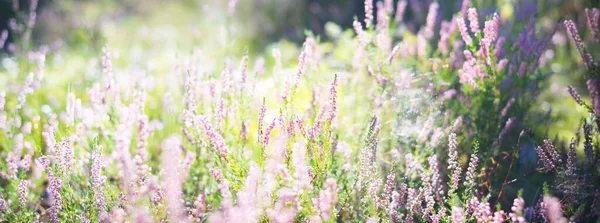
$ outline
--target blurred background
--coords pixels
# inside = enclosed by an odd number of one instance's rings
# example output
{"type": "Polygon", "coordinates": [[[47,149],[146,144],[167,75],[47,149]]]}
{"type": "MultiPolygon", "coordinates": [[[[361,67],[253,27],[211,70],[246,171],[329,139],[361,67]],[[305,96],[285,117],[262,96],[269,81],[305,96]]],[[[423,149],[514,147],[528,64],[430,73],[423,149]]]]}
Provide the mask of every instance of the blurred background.
{"type": "MultiPolygon", "coordinates": [[[[332,22],[345,29],[350,28],[355,19],[364,20],[364,1],[358,0],[238,0],[235,12],[228,15],[228,1],[184,0],[168,1],[148,0],[38,0],[38,22],[33,36],[38,44],[57,39],[72,40],[82,29],[89,33],[87,38],[97,38],[102,39],[109,36],[100,34],[107,24],[128,24],[140,26],[163,25],[171,25],[176,29],[190,29],[193,24],[199,25],[200,20],[211,18],[216,19],[232,20],[231,22],[243,24],[243,35],[262,46],[283,39],[301,43],[305,37],[305,30],[309,30],[317,35],[324,36],[326,23],[332,22]]],[[[491,0],[487,1],[471,1],[475,7],[485,6],[487,12],[500,11],[505,15],[517,14],[514,19],[524,21],[537,14],[557,21],[566,17],[576,18],[585,7],[597,7],[600,1],[590,0],[491,0]]],[[[427,8],[433,0],[409,0],[408,8],[405,20],[418,24],[424,24],[427,8]]],[[[0,5],[0,29],[7,29],[10,19],[15,18],[14,7],[16,1],[21,9],[29,6],[29,0],[1,0],[0,5]]],[[[445,0],[440,10],[441,19],[448,19],[460,9],[461,0],[445,0]]],[[[201,28],[207,33],[213,27],[194,27],[201,28]]],[[[413,25],[412,30],[419,28],[413,25]]]]}
{"type": "MultiPolygon", "coordinates": [[[[149,0],[39,0],[37,10],[37,22],[32,30],[33,48],[46,47],[51,50],[61,51],[62,61],[69,61],[68,67],[73,71],[79,71],[93,66],[79,57],[98,57],[102,46],[108,45],[115,49],[123,49],[124,58],[136,58],[140,67],[146,65],[150,68],[149,72],[168,72],[170,68],[166,65],[177,59],[177,54],[183,52],[191,53],[201,51],[207,59],[247,53],[267,56],[275,45],[282,49],[283,57],[290,59],[297,57],[297,49],[308,36],[315,35],[324,43],[329,38],[328,34],[350,29],[353,20],[364,20],[364,1],[358,0],[237,0],[237,7],[229,7],[229,1],[191,0],[165,1],[149,0]],[[143,49],[155,49],[156,55],[140,55],[143,49]]],[[[553,72],[535,110],[540,111],[552,126],[548,132],[548,136],[557,136],[564,140],[570,138],[586,112],[569,101],[565,103],[567,84],[584,90],[583,63],[561,27],[552,39],[553,43],[542,64],[542,72],[553,72]]],[[[556,23],[565,18],[575,19],[584,37],[589,35],[583,13],[585,7],[599,7],[599,0],[471,0],[472,5],[483,10],[481,14],[488,15],[497,11],[501,16],[505,27],[502,31],[505,36],[517,37],[516,32],[523,29],[531,18],[537,19],[536,25],[541,35],[550,31],[556,23]]],[[[424,24],[428,5],[434,0],[409,0],[404,22],[409,30],[415,32],[424,24]]],[[[8,29],[12,19],[19,16],[13,12],[29,8],[30,0],[0,0],[0,30],[8,29]]],[[[462,0],[444,0],[437,20],[449,20],[460,8],[462,0]]],[[[11,49],[10,44],[14,42],[14,36],[9,35],[3,55],[19,54],[11,49]]],[[[74,75],[82,75],[78,72],[61,72],[64,78],[74,75]]],[[[590,49],[597,49],[596,44],[589,44],[590,49]]]]}

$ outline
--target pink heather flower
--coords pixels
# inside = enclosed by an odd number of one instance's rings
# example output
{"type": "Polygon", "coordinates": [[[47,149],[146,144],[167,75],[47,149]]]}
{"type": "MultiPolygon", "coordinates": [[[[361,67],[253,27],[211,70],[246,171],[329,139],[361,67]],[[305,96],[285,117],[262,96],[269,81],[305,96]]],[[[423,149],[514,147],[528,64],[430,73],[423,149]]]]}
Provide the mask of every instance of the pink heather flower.
{"type": "Polygon", "coordinates": [[[20,162],[19,165],[22,168],[27,172],[29,171],[31,165],[32,155],[30,154],[26,154],[20,162]]]}
{"type": "Polygon", "coordinates": [[[520,64],[518,72],[518,76],[522,78],[523,77],[524,77],[527,71],[527,62],[523,61],[520,64]]]}
{"type": "Polygon", "coordinates": [[[353,23],[353,27],[358,37],[360,44],[362,44],[364,45],[368,43],[368,37],[366,33],[363,29],[361,23],[355,20],[353,23]]]}
{"type": "Polygon", "coordinates": [[[600,115],[600,89],[598,89],[598,86],[600,86],[600,80],[594,77],[592,77],[585,81],[588,89],[591,100],[593,106],[593,110],[596,115],[600,115]]]}
{"type": "Polygon", "coordinates": [[[585,138],[584,145],[584,154],[585,154],[588,165],[590,165],[594,163],[594,149],[592,143],[592,139],[591,134],[592,126],[586,122],[584,122],[583,131],[584,129],[584,140],[585,138]]]}
{"type": "Polygon", "coordinates": [[[418,214],[419,210],[417,210],[421,207],[422,197],[419,189],[412,188],[408,188],[407,191],[407,209],[413,212],[413,213],[417,212],[418,214]]]}
{"type": "Polygon", "coordinates": [[[338,75],[336,74],[335,73],[333,81],[330,88],[330,99],[329,120],[327,120],[331,122],[336,116],[337,114],[337,95],[338,79],[338,75]]]}
{"type": "Polygon", "coordinates": [[[395,1],[391,0],[384,0],[384,7],[385,11],[387,14],[391,14],[392,13],[394,9],[392,8],[394,8],[393,3],[395,1]]]}
{"type": "Polygon", "coordinates": [[[465,61],[462,68],[458,70],[459,80],[460,84],[467,84],[471,86],[472,88],[477,89],[478,87],[477,82],[476,82],[478,78],[482,78],[486,76],[486,75],[485,71],[478,66],[475,62],[475,60],[468,60],[470,61],[465,61]]]}
{"type": "Polygon", "coordinates": [[[118,207],[114,208],[113,208],[111,212],[110,217],[111,222],[124,222],[127,214],[122,208],[118,207]]]}
{"type": "Polygon", "coordinates": [[[31,0],[30,2],[29,9],[29,13],[27,22],[27,26],[32,29],[35,24],[36,18],[37,16],[36,11],[38,4],[38,0],[31,0]]]}
{"type": "Polygon", "coordinates": [[[388,15],[383,8],[383,3],[379,2],[377,2],[377,19],[376,32],[377,30],[376,39],[377,43],[376,41],[378,47],[385,52],[389,52],[391,49],[392,41],[389,34],[389,19],[388,15]]]}
{"type": "Polygon", "coordinates": [[[544,139],[543,143],[544,145],[545,150],[548,155],[549,158],[555,163],[559,163],[559,155],[557,151],[552,143],[549,139],[544,139]]]}
{"type": "Polygon", "coordinates": [[[568,219],[563,216],[563,212],[560,201],[558,198],[549,196],[548,195],[544,195],[543,200],[545,212],[545,214],[549,222],[554,223],[567,223],[568,219]]]}
{"type": "Polygon", "coordinates": [[[243,56],[242,60],[240,63],[240,77],[241,75],[240,91],[242,91],[242,93],[245,88],[246,90],[247,74],[248,60],[248,56],[246,55],[244,56],[243,56]]]}
{"type": "Polygon", "coordinates": [[[473,41],[469,34],[463,17],[457,17],[455,20],[459,31],[461,34],[461,36],[464,41],[466,45],[471,45],[473,41]]]}
{"type": "Polygon", "coordinates": [[[263,142],[263,146],[265,147],[269,144],[270,138],[271,133],[277,123],[277,119],[279,118],[274,118],[273,120],[267,128],[264,133],[264,136],[262,142],[263,142]]]}
{"type": "Polygon", "coordinates": [[[148,144],[148,139],[151,135],[152,131],[150,124],[146,115],[142,115],[138,122],[139,123],[138,127],[137,144],[136,154],[144,161],[146,160],[148,155],[147,152],[146,148],[148,144]]]}
{"type": "Polygon", "coordinates": [[[526,221],[524,217],[523,217],[525,202],[522,198],[519,197],[514,199],[513,204],[511,208],[511,212],[509,215],[510,220],[516,223],[525,223],[526,221]]]}
{"type": "Polygon", "coordinates": [[[223,176],[221,170],[216,168],[209,168],[209,170],[210,174],[214,177],[217,182],[219,182],[223,181],[223,176]]]}
{"type": "Polygon", "coordinates": [[[421,177],[428,180],[424,180],[425,187],[425,191],[424,196],[426,203],[426,208],[424,211],[424,213],[430,216],[434,215],[434,211],[435,201],[434,199],[438,189],[438,185],[440,181],[438,166],[437,155],[433,155],[428,159],[429,167],[431,172],[429,177],[421,177]]]}
{"type": "Polygon", "coordinates": [[[491,56],[489,54],[492,46],[498,38],[499,32],[500,19],[498,15],[494,13],[493,17],[489,20],[485,22],[484,32],[484,36],[481,40],[481,49],[486,57],[490,60],[491,60],[491,56]]]}
{"type": "Polygon", "coordinates": [[[295,136],[296,126],[296,122],[292,119],[290,119],[287,124],[287,128],[286,130],[288,135],[291,136],[295,136]]]}
{"type": "Polygon", "coordinates": [[[486,223],[492,220],[492,214],[488,202],[483,201],[481,202],[475,197],[474,197],[469,200],[468,199],[467,205],[469,212],[471,212],[476,219],[478,223],[486,223]]]}
{"type": "Polygon", "coordinates": [[[396,191],[394,190],[392,193],[391,198],[391,202],[387,208],[387,212],[390,217],[391,217],[393,222],[398,222],[400,219],[400,217],[398,213],[398,209],[400,205],[400,194],[396,191]]]}
{"type": "Polygon", "coordinates": [[[368,29],[371,27],[374,18],[373,15],[373,0],[365,0],[364,6],[365,8],[365,28],[368,29]]]}
{"type": "Polygon", "coordinates": [[[182,188],[183,180],[178,163],[179,165],[181,158],[181,140],[176,136],[170,136],[162,142],[161,146],[163,151],[162,158],[162,174],[167,204],[168,215],[170,220],[178,222],[188,222],[188,219],[185,217],[184,208],[185,207],[180,198],[182,195],[182,188]]]}
{"type": "Polygon", "coordinates": [[[103,73],[107,76],[106,85],[105,84],[105,89],[108,93],[113,87],[114,83],[114,75],[112,65],[112,56],[110,50],[105,45],[102,49],[102,53],[101,64],[103,73]]]}
{"type": "Polygon", "coordinates": [[[543,146],[537,146],[535,149],[535,151],[538,157],[539,161],[540,164],[541,162],[542,167],[539,168],[539,171],[543,172],[547,172],[551,171],[555,168],[555,164],[553,163],[552,159],[548,157],[548,156],[542,147],[543,146]]]}
{"type": "Polygon", "coordinates": [[[501,146],[501,143],[504,142],[504,139],[509,132],[509,131],[513,129],[514,125],[515,125],[516,119],[515,117],[510,117],[506,122],[504,127],[501,131],[498,137],[494,142],[493,145],[494,147],[501,146]]]}
{"type": "Polygon", "coordinates": [[[221,95],[218,99],[217,115],[216,120],[215,127],[217,131],[220,131],[222,127],[222,123],[225,118],[227,114],[227,113],[226,105],[227,101],[222,93],[221,95]]]}
{"type": "Polygon", "coordinates": [[[433,37],[436,24],[437,16],[438,16],[439,4],[436,2],[434,2],[430,4],[429,9],[426,20],[426,24],[424,29],[424,33],[423,33],[426,39],[430,39],[433,37]]]}
{"type": "Polygon", "coordinates": [[[463,0],[461,6],[461,11],[460,11],[463,16],[467,15],[470,3],[470,0],[463,0]]]}
{"type": "Polygon", "coordinates": [[[296,125],[296,127],[298,130],[305,138],[308,137],[306,129],[304,127],[303,121],[301,119],[297,118],[295,121],[296,125]]]}
{"type": "Polygon", "coordinates": [[[438,43],[438,49],[443,55],[447,55],[449,52],[450,37],[454,34],[455,30],[455,25],[453,22],[449,21],[442,21],[441,24],[440,35],[440,39],[438,43]]]}
{"type": "Polygon", "coordinates": [[[0,35],[0,49],[3,49],[5,45],[6,41],[8,37],[8,32],[7,30],[3,30],[1,34],[0,35]]]}
{"type": "Polygon", "coordinates": [[[183,100],[185,108],[184,112],[185,122],[186,126],[189,127],[196,125],[194,118],[197,109],[195,99],[195,91],[194,87],[197,84],[194,76],[189,72],[188,72],[185,78],[185,84],[184,86],[185,92],[183,100]]]}
{"type": "Polygon", "coordinates": [[[383,202],[382,200],[383,205],[386,209],[389,208],[390,202],[390,201],[392,198],[392,194],[394,190],[395,186],[395,175],[394,173],[390,173],[387,177],[386,183],[384,187],[383,196],[383,202]]]}
{"type": "Polygon", "coordinates": [[[479,23],[479,17],[476,8],[469,8],[468,11],[468,16],[467,16],[469,20],[470,26],[471,31],[475,34],[479,33],[480,32],[479,23]]]}
{"type": "Polygon", "coordinates": [[[392,51],[388,57],[387,60],[388,64],[391,64],[395,57],[398,53],[400,49],[401,45],[399,44],[397,44],[392,50],[392,51]]]}
{"type": "Polygon", "coordinates": [[[90,223],[91,221],[84,216],[82,215],[80,215],[79,218],[80,222],[83,223],[90,223]]]}
{"type": "Polygon", "coordinates": [[[600,9],[596,8],[588,9],[587,7],[585,10],[588,26],[596,42],[600,42],[599,22],[600,18],[600,9]]]}
{"type": "Polygon", "coordinates": [[[23,206],[26,206],[27,198],[27,188],[30,187],[31,187],[31,182],[27,180],[21,180],[18,186],[18,190],[19,198],[20,201],[23,206]]]}
{"type": "Polygon", "coordinates": [[[33,93],[35,89],[34,86],[34,77],[33,73],[29,73],[26,80],[18,94],[17,103],[16,109],[20,109],[26,104],[27,96],[28,95],[33,93]]]}
{"type": "Polygon", "coordinates": [[[501,223],[505,222],[506,218],[505,216],[506,216],[505,212],[502,210],[494,212],[492,220],[493,223],[501,223]]]}
{"type": "Polygon", "coordinates": [[[324,221],[330,219],[333,207],[337,201],[336,182],[334,178],[330,178],[325,181],[324,189],[320,191],[317,199],[313,200],[313,203],[316,207],[318,214],[319,220],[324,221]]]}
{"type": "Polygon", "coordinates": [[[475,186],[476,174],[477,169],[479,160],[476,153],[472,154],[471,155],[465,179],[464,186],[468,188],[472,188],[475,186]]]}
{"type": "Polygon", "coordinates": [[[205,195],[200,193],[200,194],[197,195],[195,200],[194,201],[194,206],[192,211],[192,215],[196,220],[200,221],[200,220],[202,216],[206,211],[206,205],[207,207],[205,195]]]}
{"type": "Polygon", "coordinates": [[[298,204],[298,197],[295,191],[288,188],[281,188],[277,193],[277,199],[273,207],[267,210],[267,214],[269,217],[270,222],[278,223],[282,223],[293,222],[296,217],[299,208],[297,204],[298,204]]]}
{"type": "Polygon", "coordinates": [[[60,178],[55,177],[49,169],[47,175],[47,176],[49,183],[47,189],[50,195],[51,200],[50,205],[49,211],[50,215],[51,218],[54,223],[58,223],[59,221],[58,216],[62,209],[62,197],[60,193],[60,189],[62,186],[62,182],[60,178]]]}
{"type": "Polygon", "coordinates": [[[575,101],[578,105],[583,106],[584,104],[579,94],[570,86],[568,86],[568,91],[570,95],[575,101]]]}
{"type": "Polygon", "coordinates": [[[13,152],[11,152],[7,155],[6,160],[6,161],[8,168],[8,177],[11,179],[15,179],[17,178],[18,166],[19,157],[17,157],[18,155],[13,152]]]}
{"type": "Polygon", "coordinates": [[[217,132],[216,131],[212,125],[206,117],[200,117],[200,122],[201,122],[204,129],[205,133],[212,145],[215,150],[220,156],[223,160],[227,161],[228,149],[222,136],[217,132]]]}
{"type": "Polygon", "coordinates": [[[577,158],[575,140],[573,139],[571,139],[571,141],[569,145],[569,149],[567,155],[567,175],[572,176],[576,173],[576,156],[577,158]]]}
{"type": "Polygon", "coordinates": [[[294,84],[294,86],[297,86],[299,83],[305,71],[306,61],[307,63],[307,57],[306,46],[304,46],[298,58],[298,66],[296,74],[296,78],[294,84]]]}
{"type": "Polygon", "coordinates": [[[504,59],[500,60],[496,66],[496,72],[503,72],[508,64],[508,60],[507,59],[504,59]]]}
{"type": "Polygon", "coordinates": [[[516,98],[514,97],[512,97],[507,103],[501,111],[501,116],[500,116],[501,118],[506,117],[507,114],[510,109],[514,104],[516,102],[516,98]]]}
{"type": "MultiPolygon", "coordinates": [[[[3,213],[8,209],[9,206],[10,208],[10,199],[8,202],[2,198],[2,196],[0,193],[0,212],[3,213]]],[[[3,214],[0,214],[0,217],[3,217],[3,214]]]]}
{"type": "Polygon", "coordinates": [[[405,0],[401,0],[399,1],[398,1],[396,9],[395,20],[398,23],[400,23],[403,19],[405,11],[407,5],[407,1],[405,0]]]}
{"type": "Polygon", "coordinates": [[[448,143],[448,148],[449,146],[448,153],[448,169],[451,173],[450,182],[450,187],[447,194],[451,194],[457,190],[458,188],[462,170],[458,160],[458,152],[456,134],[452,132],[449,136],[448,143]]]}
{"type": "Polygon", "coordinates": [[[421,33],[417,35],[416,51],[418,57],[423,58],[427,56],[427,49],[428,41],[426,37],[422,34],[421,33]]]}
{"type": "Polygon", "coordinates": [[[464,211],[462,207],[457,206],[453,206],[451,210],[451,218],[450,218],[452,223],[464,223],[465,221],[464,211]]]}
{"type": "MultiPolygon", "coordinates": [[[[504,44],[506,40],[506,38],[504,37],[499,37],[497,41],[496,42],[494,49],[494,54],[496,57],[497,58],[503,57],[506,53],[504,49],[503,48],[504,44]]],[[[505,58],[504,60],[506,60],[505,58]]]]}
{"type": "Polygon", "coordinates": [[[264,130],[263,132],[264,124],[264,120],[266,113],[267,108],[266,107],[265,100],[263,97],[263,102],[260,109],[258,121],[258,142],[262,144],[264,143],[263,140],[264,130]]]}
{"type": "Polygon", "coordinates": [[[569,35],[584,61],[587,69],[590,70],[595,68],[598,66],[591,55],[587,52],[586,51],[583,41],[580,36],[578,30],[576,26],[572,20],[566,20],[565,19],[564,24],[569,35]]]}
{"type": "Polygon", "coordinates": [[[293,175],[295,179],[294,184],[295,189],[299,191],[300,190],[309,189],[311,184],[310,167],[306,164],[305,152],[306,148],[304,143],[295,143],[292,149],[292,163],[294,166],[294,171],[293,175]]]}
{"type": "Polygon", "coordinates": [[[149,213],[148,208],[135,208],[132,215],[133,219],[133,221],[137,223],[152,223],[154,222],[149,213]]]}
{"type": "Polygon", "coordinates": [[[472,55],[471,51],[467,50],[464,50],[463,53],[465,57],[465,59],[469,61],[474,59],[473,54],[472,55]]]}
{"type": "Polygon", "coordinates": [[[257,191],[259,191],[259,183],[262,173],[260,168],[256,163],[252,162],[250,165],[248,173],[244,185],[245,187],[237,193],[237,204],[234,206],[226,206],[221,208],[221,213],[217,213],[210,217],[209,222],[225,222],[233,220],[238,220],[241,222],[257,222],[260,216],[262,209],[261,210],[257,195],[257,191]],[[221,218],[220,221],[215,221],[217,218],[221,218]]]}
{"type": "Polygon", "coordinates": [[[102,163],[101,151],[98,147],[92,154],[92,161],[91,174],[92,186],[94,194],[96,204],[98,207],[99,215],[101,215],[107,210],[105,201],[102,193],[104,184],[105,178],[102,174],[103,162],[102,163]]]}

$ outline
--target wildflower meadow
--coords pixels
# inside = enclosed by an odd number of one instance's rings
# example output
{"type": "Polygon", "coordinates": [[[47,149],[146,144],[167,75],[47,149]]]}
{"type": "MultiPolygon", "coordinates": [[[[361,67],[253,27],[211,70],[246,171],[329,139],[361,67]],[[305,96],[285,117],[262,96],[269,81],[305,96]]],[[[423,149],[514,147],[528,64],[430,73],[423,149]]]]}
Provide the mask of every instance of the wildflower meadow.
{"type": "Polygon", "coordinates": [[[600,222],[600,41],[600,2],[590,0],[354,0],[338,1],[302,0],[188,0],[166,1],[105,0],[91,1],[63,0],[5,0],[0,5],[6,24],[0,25],[0,222],[356,222],[517,222],[600,222]]]}

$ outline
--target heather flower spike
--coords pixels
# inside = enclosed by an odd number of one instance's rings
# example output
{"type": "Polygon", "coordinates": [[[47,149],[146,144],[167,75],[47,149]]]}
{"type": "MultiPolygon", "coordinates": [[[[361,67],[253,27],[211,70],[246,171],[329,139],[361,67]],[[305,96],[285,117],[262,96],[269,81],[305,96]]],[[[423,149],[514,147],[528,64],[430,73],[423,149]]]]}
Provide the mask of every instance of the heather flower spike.
{"type": "Polygon", "coordinates": [[[595,60],[593,59],[592,55],[587,52],[582,40],[579,34],[579,32],[575,24],[572,20],[565,20],[564,22],[567,32],[577,49],[583,59],[586,66],[588,70],[592,70],[597,68],[598,66],[595,60]]]}
{"type": "Polygon", "coordinates": [[[600,17],[600,9],[596,8],[591,8],[593,9],[586,8],[585,11],[588,26],[591,32],[593,37],[597,43],[600,43],[600,33],[599,29],[600,29],[599,25],[600,17]]]}
{"type": "Polygon", "coordinates": [[[465,42],[466,45],[471,45],[473,41],[467,29],[467,27],[465,23],[464,18],[460,17],[457,17],[455,20],[456,24],[464,42],[465,42]]]}
{"type": "Polygon", "coordinates": [[[368,29],[371,27],[374,18],[373,13],[374,8],[373,5],[373,0],[365,0],[364,4],[365,14],[365,28],[368,29]]]}
{"type": "Polygon", "coordinates": [[[476,8],[469,8],[468,11],[468,17],[470,25],[471,33],[472,31],[475,35],[476,34],[480,32],[479,23],[479,17],[476,8]]]}

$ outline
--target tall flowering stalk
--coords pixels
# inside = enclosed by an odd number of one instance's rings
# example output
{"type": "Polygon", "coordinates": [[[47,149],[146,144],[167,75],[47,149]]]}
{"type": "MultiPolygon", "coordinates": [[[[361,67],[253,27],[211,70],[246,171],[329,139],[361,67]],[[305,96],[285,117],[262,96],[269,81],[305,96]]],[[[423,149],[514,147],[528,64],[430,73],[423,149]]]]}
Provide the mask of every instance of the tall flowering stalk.
{"type": "Polygon", "coordinates": [[[168,211],[169,219],[179,222],[188,222],[185,212],[184,205],[181,201],[183,179],[179,167],[181,152],[181,142],[177,136],[171,136],[163,141],[161,146],[163,150],[162,158],[162,176],[164,180],[164,185],[168,211]]]}
{"type": "Polygon", "coordinates": [[[476,8],[470,8],[469,7],[467,16],[469,20],[470,26],[471,31],[475,34],[479,33],[480,32],[479,21],[479,17],[476,8]]]}
{"type": "Polygon", "coordinates": [[[469,33],[463,17],[456,17],[455,21],[462,38],[466,45],[471,45],[473,41],[469,33]]]}
{"type": "Polygon", "coordinates": [[[328,121],[332,122],[335,118],[337,114],[337,97],[338,91],[337,93],[338,83],[338,76],[336,73],[330,87],[330,103],[329,116],[328,121]]]}
{"type": "Polygon", "coordinates": [[[435,2],[434,2],[430,4],[429,9],[426,20],[426,24],[424,28],[423,33],[426,39],[431,39],[433,36],[438,14],[439,7],[439,3],[435,2]]]}
{"type": "Polygon", "coordinates": [[[50,205],[49,212],[52,222],[56,223],[60,222],[58,217],[62,210],[62,196],[60,193],[62,186],[62,180],[54,175],[52,168],[50,165],[50,161],[44,156],[39,158],[38,157],[38,161],[41,165],[47,172],[48,185],[47,187],[50,197],[50,205]]]}
{"type": "Polygon", "coordinates": [[[476,192],[474,188],[477,175],[476,177],[476,172],[478,167],[479,161],[479,159],[477,155],[478,146],[476,145],[475,149],[471,155],[466,174],[465,175],[465,179],[464,186],[467,188],[466,193],[470,194],[474,194],[476,192]]]}
{"type": "Polygon", "coordinates": [[[214,128],[207,118],[201,116],[200,121],[201,123],[207,136],[213,147],[217,153],[223,160],[227,161],[228,149],[225,143],[224,139],[214,128]]]}
{"type": "Polygon", "coordinates": [[[400,23],[403,19],[405,12],[407,4],[407,1],[405,0],[401,0],[399,1],[398,2],[396,8],[395,21],[398,23],[400,23]]]}
{"type": "Polygon", "coordinates": [[[31,187],[31,182],[27,180],[21,180],[18,186],[19,201],[20,201],[23,206],[26,206],[27,204],[27,191],[28,187],[31,187]]]}
{"type": "Polygon", "coordinates": [[[371,27],[374,18],[373,15],[373,8],[374,10],[373,4],[373,0],[365,0],[364,6],[365,8],[365,28],[368,29],[371,27]]]}
{"type": "Polygon", "coordinates": [[[449,196],[453,193],[458,189],[459,183],[461,176],[462,169],[459,162],[458,157],[457,141],[456,137],[457,137],[455,133],[451,133],[449,136],[448,143],[448,169],[451,173],[450,180],[450,186],[448,192],[449,196]]]}
{"type": "Polygon", "coordinates": [[[575,24],[572,20],[564,20],[564,25],[572,41],[583,59],[586,66],[588,70],[590,70],[594,69],[598,66],[591,54],[588,53],[585,48],[583,41],[580,36],[577,28],[575,24]]]}
{"type": "Polygon", "coordinates": [[[266,113],[267,108],[266,107],[265,100],[263,97],[263,101],[261,106],[260,109],[258,120],[258,136],[257,136],[259,144],[263,144],[264,130],[263,131],[264,125],[264,120],[266,113]]]}
{"type": "Polygon", "coordinates": [[[490,52],[495,42],[498,38],[499,34],[499,30],[500,20],[499,16],[495,13],[494,12],[491,19],[485,22],[484,30],[484,34],[480,44],[482,48],[481,49],[483,53],[488,60],[489,61],[491,61],[491,57],[490,52]]]}
{"type": "Polygon", "coordinates": [[[513,206],[511,207],[511,211],[512,211],[509,215],[510,220],[517,223],[525,223],[526,221],[524,217],[523,218],[525,204],[525,200],[519,197],[517,198],[515,198],[513,202],[513,206]]]}
{"type": "Polygon", "coordinates": [[[337,202],[336,182],[335,179],[330,178],[325,181],[325,188],[319,192],[319,196],[313,202],[317,208],[317,214],[316,218],[320,221],[324,221],[330,219],[334,204],[337,202]]]}
{"type": "Polygon", "coordinates": [[[587,7],[585,10],[588,26],[591,32],[593,37],[597,43],[600,43],[599,21],[600,19],[600,9],[596,8],[588,9],[587,7]]]}
{"type": "Polygon", "coordinates": [[[104,215],[107,210],[107,205],[104,198],[103,193],[103,187],[105,178],[102,174],[103,163],[102,161],[101,152],[100,148],[96,148],[96,149],[92,154],[91,181],[92,179],[92,189],[94,193],[95,201],[98,208],[99,217],[100,216],[104,215]]]}

